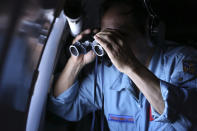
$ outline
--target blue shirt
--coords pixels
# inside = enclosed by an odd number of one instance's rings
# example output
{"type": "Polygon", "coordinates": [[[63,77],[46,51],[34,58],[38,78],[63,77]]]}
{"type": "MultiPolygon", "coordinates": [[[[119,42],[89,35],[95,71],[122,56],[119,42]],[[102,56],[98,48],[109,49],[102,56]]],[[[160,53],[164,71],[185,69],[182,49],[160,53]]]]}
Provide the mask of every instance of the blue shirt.
{"type": "Polygon", "coordinates": [[[190,47],[179,47],[175,48],[169,48],[165,51],[158,49],[155,52],[149,64],[149,70],[155,74],[160,80],[160,87],[163,99],[165,102],[165,108],[163,114],[157,113],[152,106],[148,106],[148,102],[142,93],[139,93],[139,97],[137,97],[133,87],[134,85],[128,76],[118,71],[113,65],[110,67],[104,66],[104,74],[102,79],[101,65],[98,66],[98,72],[96,94],[96,100],[94,103],[94,71],[90,72],[84,80],[80,82],[76,80],[76,81],[72,86],[57,97],[51,96],[51,100],[49,104],[49,109],[53,112],[67,120],[72,121],[78,121],[85,115],[95,110],[102,108],[101,96],[103,91],[104,97],[104,113],[108,122],[108,125],[111,131],[119,130],[124,131],[128,130],[133,131],[143,131],[147,129],[151,131],[165,130],[168,131],[185,131],[192,128],[194,129],[195,124],[193,123],[197,118],[197,107],[195,103],[197,99],[197,78],[196,80],[197,72],[197,51],[190,47]],[[102,92],[102,84],[104,88],[102,92]]]}

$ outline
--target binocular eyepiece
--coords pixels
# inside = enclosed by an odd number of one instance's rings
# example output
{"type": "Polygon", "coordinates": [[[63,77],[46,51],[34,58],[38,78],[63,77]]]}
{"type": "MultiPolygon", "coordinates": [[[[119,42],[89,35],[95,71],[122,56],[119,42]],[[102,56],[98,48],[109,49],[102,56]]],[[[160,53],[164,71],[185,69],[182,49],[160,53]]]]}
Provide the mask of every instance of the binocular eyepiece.
{"type": "Polygon", "coordinates": [[[91,50],[93,50],[96,55],[99,56],[103,56],[104,54],[104,49],[99,45],[101,44],[98,44],[95,40],[92,42],[88,41],[82,42],[77,41],[77,42],[70,46],[69,49],[70,53],[75,56],[79,56],[81,54],[85,54],[89,52],[91,50]]]}

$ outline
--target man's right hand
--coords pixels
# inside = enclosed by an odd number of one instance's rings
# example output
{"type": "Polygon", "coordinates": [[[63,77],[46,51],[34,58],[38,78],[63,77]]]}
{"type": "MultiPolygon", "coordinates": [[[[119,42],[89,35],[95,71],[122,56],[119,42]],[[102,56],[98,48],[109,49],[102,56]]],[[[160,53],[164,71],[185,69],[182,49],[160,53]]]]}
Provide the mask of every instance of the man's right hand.
{"type": "MultiPolygon", "coordinates": [[[[94,51],[91,51],[86,54],[82,54],[78,56],[74,56],[72,55],[68,61],[63,71],[60,76],[55,85],[54,92],[54,96],[56,97],[60,95],[60,94],[66,90],[71,87],[71,86],[74,82],[81,69],[87,64],[93,61],[94,60],[96,55],[92,52],[94,51]]],[[[91,33],[95,34],[99,31],[95,29],[95,30],[90,31],[92,30],[88,29],[84,31],[73,40],[73,43],[80,40],[86,35],[90,34],[91,33]]]]}
{"type": "MultiPolygon", "coordinates": [[[[83,67],[87,64],[91,63],[95,58],[96,56],[95,54],[92,50],[90,51],[86,54],[82,54],[78,56],[71,55],[71,58],[70,58],[73,62],[74,63],[79,64],[83,67]]],[[[76,42],[80,40],[85,36],[91,34],[91,33],[95,34],[99,31],[97,29],[91,30],[92,29],[87,29],[85,30],[81,33],[74,39],[72,43],[74,44],[76,42]]]]}

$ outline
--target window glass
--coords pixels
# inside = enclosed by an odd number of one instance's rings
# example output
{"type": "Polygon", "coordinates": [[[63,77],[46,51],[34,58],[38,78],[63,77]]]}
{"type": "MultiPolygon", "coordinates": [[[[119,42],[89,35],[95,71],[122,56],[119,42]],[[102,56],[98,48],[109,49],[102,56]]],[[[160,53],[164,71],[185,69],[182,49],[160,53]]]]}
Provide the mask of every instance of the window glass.
{"type": "Polygon", "coordinates": [[[47,0],[2,0],[0,3],[0,110],[0,123],[8,123],[13,126],[11,126],[1,124],[0,129],[24,129],[27,110],[28,110],[28,103],[32,93],[33,88],[31,88],[39,61],[45,44],[51,28],[53,23],[55,10],[58,1],[47,0]]]}

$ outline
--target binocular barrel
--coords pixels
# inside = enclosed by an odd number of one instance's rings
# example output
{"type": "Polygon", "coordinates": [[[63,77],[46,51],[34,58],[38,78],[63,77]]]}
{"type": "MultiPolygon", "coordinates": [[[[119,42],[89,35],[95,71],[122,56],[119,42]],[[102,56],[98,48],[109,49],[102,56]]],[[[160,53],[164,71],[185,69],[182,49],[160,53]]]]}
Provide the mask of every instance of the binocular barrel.
{"type": "Polygon", "coordinates": [[[98,56],[103,56],[104,54],[104,49],[99,45],[101,44],[99,44],[95,41],[92,42],[86,41],[82,43],[78,42],[75,43],[69,47],[69,50],[71,54],[75,56],[79,56],[81,54],[85,54],[89,52],[90,50],[94,50],[92,51],[98,56]]]}

